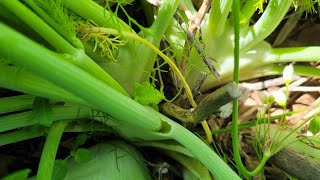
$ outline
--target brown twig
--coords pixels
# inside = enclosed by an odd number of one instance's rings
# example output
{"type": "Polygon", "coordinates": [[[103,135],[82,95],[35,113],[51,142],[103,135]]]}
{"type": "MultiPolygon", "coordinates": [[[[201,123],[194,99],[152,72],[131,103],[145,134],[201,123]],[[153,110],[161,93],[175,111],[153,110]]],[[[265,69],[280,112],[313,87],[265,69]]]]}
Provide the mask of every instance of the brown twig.
{"type": "Polygon", "coordinates": [[[210,115],[215,112],[219,111],[220,108],[226,104],[232,101],[240,96],[240,91],[236,88],[234,83],[230,83],[226,85],[221,87],[217,90],[209,94],[202,98],[202,99],[198,105],[198,107],[189,109],[184,109],[172,103],[167,102],[160,105],[161,111],[163,113],[167,115],[171,116],[184,122],[189,122],[198,123],[202,121],[210,115]]]}
{"type": "Polygon", "coordinates": [[[191,19],[190,20],[188,24],[189,26],[188,31],[193,35],[195,35],[197,31],[197,29],[199,29],[201,23],[205,15],[211,6],[212,2],[212,0],[204,0],[200,8],[195,16],[191,19]]]}

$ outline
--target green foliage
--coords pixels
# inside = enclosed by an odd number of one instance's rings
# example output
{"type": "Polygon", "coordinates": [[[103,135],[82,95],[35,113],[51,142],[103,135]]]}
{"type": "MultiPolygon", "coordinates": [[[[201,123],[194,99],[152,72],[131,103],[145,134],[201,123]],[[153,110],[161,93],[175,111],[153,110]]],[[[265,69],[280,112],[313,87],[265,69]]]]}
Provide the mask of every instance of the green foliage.
{"type": "Polygon", "coordinates": [[[35,1],[55,22],[65,30],[63,31],[71,37],[76,37],[76,30],[74,26],[73,25],[73,17],[69,15],[67,9],[63,7],[63,3],[61,3],[65,0],[49,0],[45,1],[39,0],[35,0],[35,1]]]}
{"type": "Polygon", "coordinates": [[[316,118],[312,119],[309,125],[309,130],[314,134],[318,134],[316,133],[320,132],[320,118],[318,117],[314,117],[316,118]]]}
{"type": "MultiPolygon", "coordinates": [[[[317,13],[317,11],[315,7],[316,3],[319,3],[319,0],[293,0],[293,4],[295,8],[295,10],[306,11],[308,15],[309,14],[317,13]]],[[[253,0],[256,1],[255,7],[259,10],[259,13],[263,13],[264,9],[264,4],[268,2],[268,0],[253,0]]]]}
{"type": "MultiPolygon", "coordinates": [[[[138,104],[155,106],[166,97],[146,80],[153,68],[156,57],[155,49],[160,52],[160,42],[178,6],[178,1],[163,0],[162,6],[158,7],[157,17],[149,29],[139,25],[126,11],[123,6],[132,1],[124,0],[112,1],[96,0],[101,6],[91,0],[75,1],[52,0],[48,1],[33,0],[17,1],[0,1],[0,6],[14,14],[39,34],[48,44],[35,43],[33,37],[27,37],[11,29],[13,25],[0,23],[1,31],[0,55],[10,60],[18,67],[58,89],[50,89],[52,94],[59,95],[59,101],[64,102],[70,100],[65,94],[78,98],[75,104],[87,106],[110,116],[103,122],[125,138],[150,141],[164,139],[171,139],[187,148],[189,153],[195,156],[201,163],[194,167],[181,156],[181,164],[185,163],[189,169],[209,169],[216,179],[237,179],[238,177],[208,146],[186,129],[163,115],[138,104]],[[94,50],[100,49],[103,54],[97,55],[101,58],[107,57],[117,62],[105,62],[108,72],[131,93],[134,86],[134,101],[126,96],[117,93],[114,89],[121,89],[96,63],[85,54],[81,41],[79,46],[75,45],[77,39],[74,27],[73,16],[91,23],[85,27],[83,26],[78,29],[84,40],[95,45],[94,50]],[[125,32],[129,32],[153,45],[153,50],[147,49],[141,40],[133,39],[123,41],[125,32]],[[115,29],[121,34],[112,35],[92,30],[101,30],[101,27],[115,29]],[[117,16],[119,11],[123,12],[128,20],[127,25],[117,16]],[[131,27],[132,22],[140,28],[141,32],[137,35],[131,27]],[[30,3],[34,2],[41,7],[39,11],[30,3]],[[75,43],[71,38],[76,38],[75,43]]],[[[289,53],[288,49],[277,51],[263,41],[274,29],[283,18],[287,9],[291,6],[291,1],[270,0],[268,6],[259,20],[255,25],[247,24],[239,33],[239,25],[234,39],[233,25],[239,22],[230,18],[238,14],[238,10],[234,10],[230,13],[231,0],[215,0],[213,6],[223,2],[228,5],[222,9],[223,15],[214,16],[219,23],[210,23],[219,31],[213,39],[212,32],[206,34],[206,27],[202,27],[203,31],[203,43],[212,59],[217,59],[217,64],[226,65],[218,68],[223,76],[220,83],[225,83],[232,70],[230,60],[233,60],[233,41],[243,40],[236,47],[243,61],[242,69],[248,70],[251,79],[257,64],[263,66],[278,62],[292,60],[292,54],[300,54],[298,58],[318,59],[317,51],[313,49],[313,53],[305,53],[304,49],[293,49],[294,53],[289,53]],[[267,62],[266,58],[274,58],[267,62]],[[275,59],[279,57],[288,59],[275,59]]],[[[74,149],[68,159],[72,170],[68,171],[66,160],[55,160],[55,154],[67,121],[59,128],[52,125],[46,143],[47,148],[42,153],[47,156],[40,164],[44,169],[40,171],[45,179],[47,170],[53,167],[53,179],[62,179],[66,176],[70,179],[89,178],[80,175],[99,175],[95,170],[100,169],[101,174],[108,171],[102,178],[114,174],[132,179],[150,179],[149,175],[143,176],[146,171],[140,156],[136,157],[134,148],[122,142],[112,142],[107,145],[101,145],[88,149],[79,148],[89,137],[81,133],[76,139],[74,149]],[[137,176],[125,171],[135,167],[127,162],[121,163],[122,159],[131,159],[133,163],[141,165],[137,176]],[[108,157],[111,163],[107,168],[103,161],[108,157]]],[[[40,124],[50,126],[52,122],[52,112],[48,99],[36,98],[34,105],[34,113],[40,124]]],[[[191,51],[188,59],[193,66],[201,68],[203,64],[192,61],[199,61],[199,55],[194,56],[191,51]]],[[[266,0],[251,0],[262,13],[266,0]]],[[[78,119],[78,116],[72,118],[60,112],[55,112],[59,120],[72,119],[78,119]]],[[[46,88],[35,86],[36,90],[33,94],[45,97],[42,93],[46,88]]],[[[295,1],[299,5],[314,4],[315,1],[295,1]]],[[[23,82],[21,88],[12,89],[27,92],[24,85],[28,82],[23,82]]],[[[204,175],[209,179],[210,173],[206,170],[197,177],[204,175]]],[[[230,109],[226,106],[222,110],[226,117],[230,109]]],[[[225,5],[213,7],[212,13],[221,12],[216,10],[225,5]]],[[[183,57],[186,51],[172,53],[183,57]]],[[[206,80],[210,87],[219,85],[206,80]]],[[[319,132],[319,125],[315,125],[314,132],[319,132]]],[[[188,77],[199,77],[191,72],[188,77]]],[[[186,43],[186,37],[177,40],[186,43]]],[[[247,15],[247,19],[251,20],[251,15],[247,15]]],[[[60,110],[67,107],[59,106],[60,110]]],[[[255,11],[255,6],[249,6],[255,11]]],[[[207,26],[207,22],[201,24],[207,26]]]]}
{"type": "Polygon", "coordinates": [[[134,100],[139,103],[143,105],[156,105],[160,103],[165,97],[161,92],[154,87],[148,82],[147,81],[141,84],[135,84],[134,91],[134,100]]]}
{"type": "Polygon", "coordinates": [[[31,171],[30,169],[22,169],[24,170],[20,170],[10,174],[2,179],[3,180],[26,180],[31,171]]]}
{"type": "Polygon", "coordinates": [[[78,148],[80,149],[77,149],[73,155],[76,162],[81,163],[85,163],[89,161],[93,158],[93,156],[89,150],[82,148],[78,148]]]}
{"type": "Polygon", "coordinates": [[[319,3],[319,0],[293,0],[293,3],[296,10],[305,11],[306,11],[307,14],[310,14],[317,13],[317,10],[315,8],[316,3],[319,3]]]}

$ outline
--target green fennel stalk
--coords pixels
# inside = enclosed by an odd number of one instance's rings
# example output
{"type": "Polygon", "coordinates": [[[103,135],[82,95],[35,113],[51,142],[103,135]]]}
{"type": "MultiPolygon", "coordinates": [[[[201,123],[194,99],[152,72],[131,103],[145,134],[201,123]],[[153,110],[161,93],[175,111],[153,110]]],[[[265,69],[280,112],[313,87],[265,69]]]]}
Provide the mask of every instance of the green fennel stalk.
{"type": "MultiPolygon", "coordinates": [[[[117,58],[117,63],[108,63],[110,62],[100,63],[100,66],[106,70],[116,81],[124,87],[129,94],[133,94],[134,87],[135,83],[141,83],[146,81],[149,77],[150,72],[153,68],[156,61],[156,54],[150,49],[145,46],[145,45],[130,39],[129,38],[124,46],[119,47],[119,52],[117,58]],[[134,72],[130,70],[134,68],[134,72]]],[[[118,30],[120,32],[124,31],[134,33],[130,26],[124,24],[116,15],[109,12],[91,0],[73,1],[70,0],[62,2],[66,7],[83,18],[91,20],[99,27],[110,28],[118,30]]],[[[143,28],[139,34],[139,36],[147,40],[157,48],[160,46],[160,41],[170,22],[179,4],[180,1],[164,0],[160,8],[159,8],[157,17],[150,28],[143,28]]]]}
{"type": "Polygon", "coordinates": [[[210,171],[217,179],[239,179],[237,175],[204,143],[197,137],[191,133],[185,128],[159,113],[149,108],[143,106],[137,103],[113,89],[86,72],[76,66],[65,61],[50,51],[21,35],[11,29],[4,24],[0,24],[0,37],[4,43],[0,45],[0,52],[2,56],[10,61],[14,64],[25,68],[63,88],[91,104],[97,109],[106,112],[116,119],[116,121],[104,121],[117,130],[124,137],[136,139],[136,138],[149,140],[156,139],[171,138],[176,140],[192,152],[210,171]],[[11,54],[13,46],[19,53],[11,54]],[[112,126],[112,123],[116,123],[116,126],[112,126]],[[141,129],[145,129],[142,133],[141,129]],[[29,50],[32,46],[32,51],[29,50]],[[33,53],[35,51],[38,53],[33,53]]]}
{"type": "Polygon", "coordinates": [[[42,152],[40,161],[37,174],[37,180],[44,180],[51,179],[54,164],[57,150],[60,143],[60,140],[64,131],[65,126],[67,125],[67,121],[58,121],[53,123],[49,130],[47,138],[42,152]]]}
{"type": "Polygon", "coordinates": [[[126,119],[132,122],[135,118],[135,123],[139,124],[142,120],[134,116],[132,117],[127,114],[130,110],[135,114],[139,112],[145,112],[145,116],[153,117],[153,121],[148,122],[148,126],[144,121],[140,126],[144,129],[161,129],[161,122],[158,117],[149,112],[142,106],[137,106],[138,110],[133,108],[121,113],[122,109],[126,109],[128,100],[131,101],[131,99],[127,97],[121,97],[116,98],[113,94],[119,92],[105,93],[110,90],[115,92],[115,90],[86,72],[61,58],[54,53],[48,50],[32,41],[13,31],[8,27],[2,24],[1,25],[1,38],[3,43],[1,45],[1,53],[3,57],[30,70],[32,70],[35,74],[42,75],[48,79],[61,87],[72,91],[76,95],[80,95],[83,99],[91,104],[95,101],[93,105],[98,109],[104,111],[109,111],[113,108],[111,115],[118,119],[123,119],[119,117],[127,115],[126,119]],[[11,54],[11,47],[13,47],[21,53],[11,54]],[[108,100],[107,104],[100,99],[102,99],[108,100]],[[30,51],[29,47],[32,47],[32,51],[30,51]],[[121,106],[113,106],[116,104],[121,106]],[[78,83],[82,81],[82,84],[78,83]],[[33,53],[35,51],[38,53],[33,53]]]}
{"type": "MultiPolygon", "coordinates": [[[[270,152],[264,152],[263,155],[262,159],[257,167],[252,171],[248,171],[241,161],[241,158],[239,146],[239,139],[238,132],[239,134],[238,125],[238,99],[237,99],[233,101],[232,123],[232,141],[234,158],[238,169],[240,173],[247,177],[251,177],[257,175],[263,168],[265,164],[270,157],[271,156],[270,152]]],[[[233,74],[235,84],[239,84],[239,77],[240,45],[240,0],[234,0],[233,2],[233,6],[232,11],[233,9],[234,29],[234,76],[233,74]]]]}
{"type": "Polygon", "coordinates": [[[5,7],[26,23],[30,27],[34,30],[40,35],[49,43],[55,48],[56,48],[58,52],[63,53],[65,57],[64,59],[77,65],[83,69],[89,72],[96,77],[105,83],[110,85],[115,88],[123,94],[128,95],[126,91],[108,74],[91,59],[86,55],[83,49],[77,49],[74,47],[62,37],[53,29],[41,19],[30,10],[17,0],[10,1],[6,0],[0,2],[0,5],[5,7]]]}

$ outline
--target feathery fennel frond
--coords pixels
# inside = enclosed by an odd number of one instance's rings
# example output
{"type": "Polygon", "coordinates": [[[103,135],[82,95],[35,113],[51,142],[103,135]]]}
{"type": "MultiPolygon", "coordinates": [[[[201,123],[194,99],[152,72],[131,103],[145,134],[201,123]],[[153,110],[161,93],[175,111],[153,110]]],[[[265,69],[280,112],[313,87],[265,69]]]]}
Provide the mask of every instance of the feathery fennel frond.
{"type": "Polygon", "coordinates": [[[77,30],[79,35],[85,43],[86,42],[92,42],[94,43],[94,47],[93,52],[94,52],[98,49],[100,49],[100,56],[102,57],[106,57],[111,60],[113,61],[117,61],[117,55],[119,51],[118,50],[120,46],[124,46],[128,40],[124,40],[119,37],[121,36],[115,36],[102,32],[91,30],[92,27],[97,27],[97,25],[91,21],[88,21],[84,23],[79,23],[78,28],[77,30]]]}
{"type": "Polygon", "coordinates": [[[317,13],[317,10],[315,8],[316,3],[318,3],[319,5],[320,0],[293,0],[293,2],[295,9],[296,10],[301,9],[299,10],[303,11],[305,10],[307,14],[312,14],[317,13]]]}
{"type": "MultiPolygon", "coordinates": [[[[126,5],[132,5],[130,4],[134,1],[130,0],[111,0],[105,2],[105,9],[109,11],[111,14],[110,18],[108,19],[114,22],[115,22],[118,20],[119,16],[119,12],[122,11],[125,16],[125,17],[127,20],[127,22],[126,22],[131,28],[132,29],[129,29],[133,31],[132,24],[133,24],[139,28],[143,33],[148,33],[143,26],[138,23],[135,19],[130,16],[124,7],[126,5]],[[114,6],[115,7],[113,11],[110,6],[114,6]]],[[[121,29],[119,28],[115,28],[119,30],[121,29]]]]}
{"type": "MultiPolygon", "coordinates": [[[[74,41],[77,41],[75,24],[74,21],[74,17],[68,13],[67,9],[63,6],[62,0],[50,0],[44,1],[40,0],[36,0],[33,2],[29,0],[26,2],[30,4],[29,5],[33,6],[32,8],[44,19],[50,22],[46,22],[48,23],[58,32],[67,39],[71,41],[74,45],[74,41]],[[40,8],[42,9],[35,9],[37,8],[41,7],[40,8]]],[[[81,46],[83,45],[79,45],[79,42],[75,42],[75,47],[81,46]]]]}

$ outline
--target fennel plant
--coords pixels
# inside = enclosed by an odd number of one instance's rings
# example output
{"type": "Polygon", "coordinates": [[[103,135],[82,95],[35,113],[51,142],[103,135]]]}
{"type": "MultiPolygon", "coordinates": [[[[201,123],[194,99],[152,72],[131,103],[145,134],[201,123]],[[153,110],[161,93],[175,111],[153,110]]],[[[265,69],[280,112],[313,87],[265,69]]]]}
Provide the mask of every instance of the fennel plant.
{"type": "MultiPolygon", "coordinates": [[[[154,107],[165,98],[162,91],[158,91],[151,82],[157,78],[155,72],[162,67],[154,67],[157,61],[157,54],[168,65],[181,84],[188,102],[189,112],[201,112],[196,122],[201,122],[209,140],[212,140],[210,129],[204,119],[208,115],[203,111],[211,108],[212,99],[197,103],[193,97],[192,91],[201,71],[210,72],[202,60],[204,55],[215,60],[211,62],[220,74],[220,81],[211,74],[206,79],[200,90],[201,92],[231,81],[234,72],[234,83],[225,86],[231,101],[239,96],[236,84],[241,80],[280,73],[282,70],[275,64],[283,62],[308,62],[320,59],[319,47],[273,48],[264,40],[278,25],[284,17],[293,1],[270,0],[260,19],[254,25],[250,25],[250,20],[257,7],[262,11],[263,1],[253,0],[242,1],[236,0],[215,0],[211,2],[211,8],[200,25],[202,41],[199,30],[195,35],[195,41],[205,44],[203,55],[194,48],[183,48],[187,42],[186,33],[174,17],[178,13],[186,23],[188,14],[197,13],[190,0],[163,0],[156,8],[156,16],[154,20],[150,4],[140,1],[151,27],[143,27],[125,11],[124,5],[133,1],[51,0],[47,1],[35,0],[2,0],[0,4],[0,86],[31,95],[20,96],[0,99],[0,146],[41,136],[47,135],[36,177],[41,180],[55,178],[57,165],[64,166],[65,161],[56,161],[56,154],[63,132],[86,132],[92,130],[84,123],[93,121],[93,131],[102,131],[106,133],[115,133],[136,146],[148,146],[158,148],[184,166],[184,175],[203,179],[211,179],[210,174],[216,179],[240,179],[239,175],[224,162],[208,144],[183,126],[162,114],[154,107]],[[189,50],[187,73],[179,68],[185,59],[184,52],[189,50]],[[161,43],[163,39],[167,41],[173,54],[162,52],[161,43]],[[151,91],[140,94],[137,87],[144,88],[144,82],[151,91]],[[118,16],[118,11],[123,11],[128,21],[121,20],[118,16]],[[133,24],[139,28],[135,31],[132,27],[133,24]],[[137,98],[137,94],[145,95],[137,98]],[[180,6],[188,9],[181,10],[180,6]],[[189,165],[196,164],[195,168],[189,165]],[[234,64],[235,68],[230,67],[234,64]]],[[[254,172],[248,172],[241,163],[237,138],[237,101],[234,101],[233,120],[233,143],[236,162],[241,174],[251,177],[260,171],[269,154],[254,172]]],[[[303,75],[320,76],[319,69],[308,67],[296,66],[296,73],[303,75]]],[[[82,174],[71,170],[61,177],[72,178],[82,174]]],[[[120,145],[133,150],[129,155],[136,154],[131,146],[120,143],[120,145]]],[[[86,166],[76,166],[70,159],[69,165],[80,169],[86,166]]],[[[219,96],[214,94],[208,95],[220,101],[219,96]]],[[[141,158],[138,154],[133,156],[141,158]]],[[[100,160],[98,158],[90,163],[100,160]]],[[[139,173],[136,177],[141,177],[139,173]]]]}

